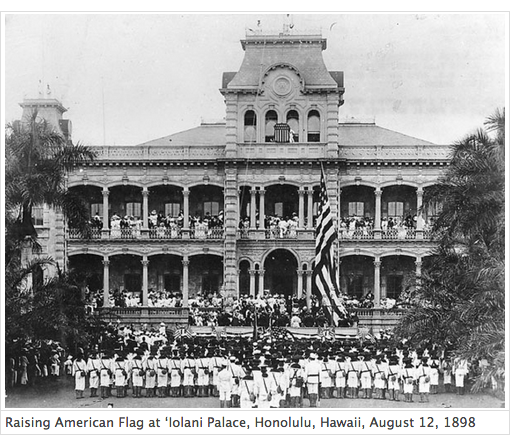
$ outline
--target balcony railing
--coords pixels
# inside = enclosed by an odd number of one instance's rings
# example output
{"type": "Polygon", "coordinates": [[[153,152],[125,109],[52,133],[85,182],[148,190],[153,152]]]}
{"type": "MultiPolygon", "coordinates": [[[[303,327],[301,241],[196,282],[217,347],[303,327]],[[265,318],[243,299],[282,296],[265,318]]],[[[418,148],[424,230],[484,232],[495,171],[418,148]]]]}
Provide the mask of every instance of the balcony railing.
{"type": "Polygon", "coordinates": [[[297,233],[297,229],[292,229],[288,228],[286,229],[278,226],[267,228],[265,230],[265,239],[297,239],[298,234],[297,233]]]}
{"type": "MultiPolygon", "coordinates": [[[[428,231],[417,235],[417,230],[413,227],[409,228],[400,228],[386,229],[381,231],[381,240],[391,241],[400,240],[405,240],[430,239],[431,234],[428,231]]],[[[377,239],[373,230],[369,228],[357,228],[353,230],[345,228],[341,228],[339,232],[339,238],[343,240],[375,240],[377,239]]]]}
{"type": "Polygon", "coordinates": [[[149,234],[150,239],[155,240],[163,240],[182,239],[182,233],[181,228],[177,227],[167,228],[163,228],[157,227],[159,228],[154,228],[150,229],[149,234]]]}
{"type": "Polygon", "coordinates": [[[224,227],[196,227],[193,229],[191,229],[191,233],[190,235],[191,239],[206,240],[220,240],[224,239],[224,227]]]}
{"type": "MultiPolygon", "coordinates": [[[[151,228],[148,233],[144,234],[139,229],[123,228],[113,228],[108,230],[107,239],[114,240],[138,240],[142,239],[159,240],[170,240],[185,239],[186,237],[181,228],[151,228]]],[[[200,240],[224,240],[224,227],[199,228],[197,227],[190,230],[188,238],[200,240]]],[[[83,231],[76,229],[69,229],[67,237],[71,240],[93,240],[102,238],[102,229],[91,229],[83,231]]]]}
{"type": "Polygon", "coordinates": [[[69,229],[69,239],[85,239],[90,240],[101,239],[101,229],[99,228],[91,228],[84,230],[75,229],[73,228],[74,229],[69,229]]]}
{"type": "Polygon", "coordinates": [[[341,228],[339,235],[340,239],[347,240],[374,240],[374,235],[373,230],[369,228],[361,228],[352,230],[345,228],[341,228]]]}
{"type": "Polygon", "coordinates": [[[382,230],[382,239],[389,240],[416,240],[416,229],[412,227],[410,228],[394,228],[390,229],[382,230]]]}

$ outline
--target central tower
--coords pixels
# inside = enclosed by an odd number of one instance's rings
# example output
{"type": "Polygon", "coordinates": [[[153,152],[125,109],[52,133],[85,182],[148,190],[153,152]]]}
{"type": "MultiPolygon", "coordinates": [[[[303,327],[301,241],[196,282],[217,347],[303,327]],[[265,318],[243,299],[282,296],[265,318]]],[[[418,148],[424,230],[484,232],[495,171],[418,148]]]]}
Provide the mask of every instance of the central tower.
{"type": "Polygon", "coordinates": [[[323,145],[323,158],[333,158],[338,156],[338,107],[343,104],[344,85],[343,80],[343,72],[328,72],[322,57],[322,51],[326,49],[326,40],[320,35],[293,35],[284,33],[276,35],[264,35],[253,32],[241,41],[245,54],[242,64],[238,72],[224,72],[221,92],[225,98],[226,106],[226,158],[237,158],[238,145],[251,144],[295,143],[323,145]]]}

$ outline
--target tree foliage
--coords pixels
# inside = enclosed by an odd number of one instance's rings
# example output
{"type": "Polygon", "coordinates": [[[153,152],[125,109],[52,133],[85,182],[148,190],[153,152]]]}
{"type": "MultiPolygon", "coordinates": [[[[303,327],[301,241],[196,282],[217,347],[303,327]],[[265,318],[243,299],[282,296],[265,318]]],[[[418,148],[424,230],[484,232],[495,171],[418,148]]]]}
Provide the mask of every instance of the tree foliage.
{"type": "Polygon", "coordinates": [[[473,389],[478,390],[488,383],[491,377],[502,382],[504,377],[505,312],[505,209],[504,110],[499,110],[485,122],[488,131],[478,130],[453,145],[450,165],[437,185],[426,190],[423,209],[434,202],[442,206],[433,230],[439,242],[435,255],[427,259],[416,298],[416,305],[405,315],[397,329],[398,336],[410,338],[415,343],[436,344],[469,360],[486,359],[491,366],[479,377],[473,389]]]}
{"type": "Polygon", "coordinates": [[[52,338],[63,341],[76,339],[87,320],[84,316],[84,307],[76,283],[59,271],[58,277],[42,282],[27,282],[33,273],[40,272],[55,263],[50,258],[22,260],[22,250],[27,247],[38,249],[39,245],[31,211],[36,206],[47,205],[64,213],[68,220],[74,222],[76,226],[86,227],[88,217],[84,202],[72,194],[66,187],[66,174],[80,163],[93,159],[94,155],[88,147],[74,144],[52,128],[34,112],[28,121],[7,125],[5,143],[5,264],[6,330],[7,341],[14,338],[32,338],[37,339],[52,338]]]}
{"type": "Polygon", "coordinates": [[[5,193],[6,211],[11,217],[7,231],[11,234],[10,238],[16,241],[20,241],[30,237],[37,237],[32,218],[32,210],[34,206],[46,204],[55,208],[62,209],[69,219],[79,225],[85,226],[87,219],[87,214],[84,203],[67,190],[65,182],[66,173],[72,170],[77,164],[94,158],[94,154],[89,147],[79,144],[75,145],[50,127],[46,121],[40,119],[35,111],[27,122],[6,125],[5,152],[5,193]]]}

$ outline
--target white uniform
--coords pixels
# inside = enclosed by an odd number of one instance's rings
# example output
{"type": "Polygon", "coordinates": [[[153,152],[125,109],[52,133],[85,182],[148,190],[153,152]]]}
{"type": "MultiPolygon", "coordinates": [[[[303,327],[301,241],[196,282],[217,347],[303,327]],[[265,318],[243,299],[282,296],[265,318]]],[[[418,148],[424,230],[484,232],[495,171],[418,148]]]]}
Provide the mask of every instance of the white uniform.
{"type": "Polygon", "coordinates": [[[244,409],[245,408],[252,408],[254,404],[253,398],[254,399],[255,390],[254,379],[245,379],[245,378],[240,381],[240,407],[244,409]]]}
{"type": "Polygon", "coordinates": [[[113,367],[112,363],[113,363],[112,359],[101,359],[100,362],[100,386],[105,387],[110,387],[112,381],[113,367]]]}
{"type": "Polygon", "coordinates": [[[265,378],[262,374],[261,380],[256,384],[257,390],[257,399],[259,408],[270,408],[270,403],[273,396],[276,392],[276,386],[273,378],[268,374],[265,378]]]}
{"type": "Polygon", "coordinates": [[[301,395],[302,387],[301,383],[304,382],[304,374],[303,370],[299,367],[291,367],[288,373],[290,381],[289,390],[288,390],[291,397],[300,397],[301,395]]]}
{"type": "Polygon", "coordinates": [[[72,372],[75,379],[75,390],[80,391],[84,391],[86,382],[86,371],[87,365],[84,359],[76,359],[73,361],[72,372]]]}
{"type": "Polygon", "coordinates": [[[142,359],[133,359],[130,364],[130,372],[132,380],[132,385],[135,387],[141,387],[143,386],[144,378],[144,374],[143,363],[142,359]]]}
{"type": "Polygon", "coordinates": [[[147,389],[151,389],[155,388],[156,384],[157,377],[155,376],[157,375],[156,370],[156,360],[152,358],[147,358],[144,362],[144,368],[146,372],[146,377],[145,388],[147,389]]]}
{"type": "Polygon", "coordinates": [[[464,382],[465,376],[468,372],[468,364],[467,360],[456,358],[454,362],[453,369],[453,373],[455,376],[455,381],[456,387],[464,387],[464,382]]]}
{"type": "Polygon", "coordinates": [[[421,365],[417,368],[416,373],[416,378],[418,379],[419,387],[419,393],[429,393],[430,389],[430,381],[431,369],[429,366],[421,365]]]}
{"type": "Polygon", "coordinates": [[[181,360],[177,358],[173,358],[168,361],[170,376],[170,382],[169,380],[170,387],[180,387],[182,378],[183,370],[183,365],[181,360]]]}
{"type": "Polygon", "coordinates": [[[160,358],[156,360],[157,366],[157,387],[167,387],[168,381],[168,359],[166,358],[160,358]]]}
{"type": "Polygon", "coordinates": [[[431,360],[430,363],[431,370],[430,371],[430,377],[431,385],[434,386],[438,386],[439,384],[439,360],[431,360]]]}
{"type": "Polygon", "coordinates": [[[335,387],[340,388],[345,388],[346,386],[346,380],[348,364],[344,361],[338,361],[335,366],[335,387]]]}
{"type": "Polygon", "coordinates": [[[375,364],[373,365],[374,387],[377,389],[385,389],[386,387],[388,375],[388,365],[385,363],[381,363],[379,364],[375,364]]]}
{"type": "Polygon", "coordinates": [[[197,373],[196,366],[196,362],[195,360],[190,358],[185,358],[182,363],[183,373],[183,386],[194,386],[194,382],[196,371],[197,373]]]}
{"type": "Polygon", "coordinates": [[[99,387],[100,377],[100,360],[96,358],[89,358],[87,364],[87,370],[89,374],[89,387],[93,389],[97,389],[99,387]]]}
{"type": "Polygon", "coordinates": [[[231,401],[232,375],[228,369],[224,368],[218,374],[218,387],[220,395],[220,401],[231,401]]]}
{"type": "Polygon", "coordinates": [[[116,360],[114,368],[115,372],[114,378],[115,380],[115,386],[120,387],[124,387],[127,383],[127,379],[128,373],[127,372],[128,366],[127,368],[128,364],[129,363],[124,360],[116,360]]]}
{"type": "Polygon", "coordinates": [[[197,359],[198,378],[197,380],[198,386],[208,386],[209,384],[209,359],[207,358],[199,358],[201,359],[197,359]]]}
{"type": "Polygon", "coordinates": [[[353,361],[349,361],[348,363],[347,382],[347,386],[351,388],[358,388],[359,386],[359,378],[360,366],[361,368],[360,362],[353,361]]]}

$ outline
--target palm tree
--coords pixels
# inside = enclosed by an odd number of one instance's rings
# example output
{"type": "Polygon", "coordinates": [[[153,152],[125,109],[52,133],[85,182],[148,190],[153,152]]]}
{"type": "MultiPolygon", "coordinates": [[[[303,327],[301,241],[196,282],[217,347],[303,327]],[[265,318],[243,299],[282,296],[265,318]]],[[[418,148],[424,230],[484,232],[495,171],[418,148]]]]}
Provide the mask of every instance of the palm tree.
{"type": "Polygon", "coordinates": [[[69,220],[73,221],[78,227],[86,225],[87,215],[84,203],[66,189],[65,175],[79,163],[93,159],[94,155],[90,148],[79,144],[75,145],[50,127],[46,121],[38,121],[37,111],[24,123],[9,124],[6,128],[5,170],[6,222],[6,239],[10,244],[6,249],[7,263],[17,254],[16,249],[29,242],[37,246],[37,235],[32,218],[33,206],[47,204],[54,208],[62,210],[69,220]]]}
{"type": "Polygon", "coordinates": [[[504,110],[498,110],[485,122],[489,132],[478,130],[453,145],[451,164],[437,185],[426,190],[423,209],[432,203],[438,203],[442,207],[433,229],[441,240],[436,252],[424,268],[416,306],[407,313],[396,330],[400,337],[410,337],[415,343],[436,344],[444,349],[449,349],[470,360],[486,359],[491,366],[482,372],[475,386],[475,390],[482,388],[492,377],[500,382],[504,375],[505,305],[505,211],[504,110]]]}

